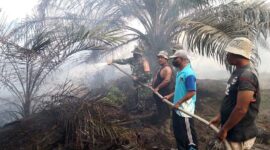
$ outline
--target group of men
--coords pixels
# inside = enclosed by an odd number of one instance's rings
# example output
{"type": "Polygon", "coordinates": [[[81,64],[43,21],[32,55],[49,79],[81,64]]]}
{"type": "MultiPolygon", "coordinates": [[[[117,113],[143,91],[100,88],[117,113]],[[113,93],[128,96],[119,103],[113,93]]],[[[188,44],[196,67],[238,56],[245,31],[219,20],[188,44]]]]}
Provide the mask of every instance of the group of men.
{"type": "MultiPolygon", "coordinates": [[[[258,132],[255,124],[255,120],[257,116],[260,102],[260,90],[257,75],[250,65],[250,61],[253,48],[254,48],[252,43],[249,39],[242,37],[238,37],[231,40],[225,49],[227,53],[226,57],[228,64],[235,66],[235,70],[232,73],[230,78],[227,83],[227,87],[225,92],[225,96],[221,105],[220,111],[209,123],[219,126],[220,124],[220,130],[217,136],[221,141],[227,139],[233,150],[246,150],[251,149],[255,141],[257,133],[258,132]]],[[[172,124],[178,150],[194,150],[198,149],[198,143],[193,118],[179,111],[178,108],[182,109],[191,114],[195,113],[196,95],[197,88],[196,85],[196,75],[191,65],[191,63],[186,50],[178,50],[170,57],[166,51],[160,51],[157,55],[158,62],[160,67],[153,76],[151,85],[155,92],[159,92],[165,99],[170,100],[174,103],[172,114],[164,101],[154,93],[153,96],[156,102],[159,121],[169,125],[168,118],[172,115],[172,124]],[[172,64],[176,69],[175,75],[173,69],[169,63],[169,59],[172,59],[172,64]]],[[[128,59],[112,61],[108,63],[128,64],[127,63],[131,64],[134,80],[143,83],[149,83],[151,78],[149,63],[145,57],[144,57],[141,49],[137,47],[133,52],[133,57],[128,59]]]]}

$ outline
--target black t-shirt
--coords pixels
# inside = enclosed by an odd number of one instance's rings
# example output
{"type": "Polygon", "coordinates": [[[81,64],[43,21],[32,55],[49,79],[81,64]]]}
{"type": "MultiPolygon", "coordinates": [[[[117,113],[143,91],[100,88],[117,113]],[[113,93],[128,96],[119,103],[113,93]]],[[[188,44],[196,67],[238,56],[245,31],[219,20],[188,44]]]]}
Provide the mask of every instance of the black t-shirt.
{"type": "MultiPolygon", "coordinates": [[[[161,88],[158,92],[162,95],[164,96],[173,92],[174,86],[174,75],[172,75],[171,80],[165,87],[161,88]]],[[[167,66],[169,66],[171,70],[172,70],[171,66],[167,65],[162,67],[161,67],[157,73],[155,75],[154,79],[153,88],[155,88],[160,84],[163,82],[164,78],[162,77],[161,76],[161,70],[167,66]]]]}
{"type": "Polygon", "coordinates": [[[256,74],[251,69],[249,65],[244,67],[236,69],[232,74],[230,78],[227,83],[227,87],[225,92],[225,96],[222,103],[220,112],[221,114],[221,122],[222,126],[226,122],[234,108],[236,106],[237,98],[238,91],[248,90],[249,91],[254,91],[254,98],[250,104],[249,107],[248,111],[241,121],[231,129],[228,132],[227,138],[229,141],[233,141],[238,142],[247,140],[256,136],[258,131],[257,132],[257,128],[255,124],[255,120],[257,116],[260,102],[260,93],[258,80],[256,74]]]}

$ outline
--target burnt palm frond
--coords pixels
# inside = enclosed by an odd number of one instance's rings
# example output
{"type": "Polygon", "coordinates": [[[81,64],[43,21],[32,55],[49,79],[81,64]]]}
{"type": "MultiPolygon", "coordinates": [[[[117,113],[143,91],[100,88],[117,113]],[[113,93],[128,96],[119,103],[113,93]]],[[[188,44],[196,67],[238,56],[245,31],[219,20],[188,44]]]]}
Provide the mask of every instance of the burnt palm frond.
{"type": "Polygon", "coordinates": [[[81,149],[88,148],[95,149],[95,146],[99,145],[104,142],[107,144],[121,144],[122,140],[126,139],[125,135],[128,131],[124,128],[113,123],[116,116],[120,118],[121,117],[117,115],[113,116],[112,113],[119,113],[119,108],[114,107],[108,104],[103,103],[97,100],[105,96],[104,94],[104,89],[97,95],[104,95],[96,99],[91,96],[83,96],[85,95],[89,95],[89,92],[82,95],[78,93],[85,93],[79,89],[71,90],[74,88],[72,84],[68,83],[63,86],[63,90],[54,95],[54,99],[47,105],[49,110],[55,110],[57,115],[58,120],[65,129],[65,142],[67,145],[71,145],[76,149],[81,149]]]}

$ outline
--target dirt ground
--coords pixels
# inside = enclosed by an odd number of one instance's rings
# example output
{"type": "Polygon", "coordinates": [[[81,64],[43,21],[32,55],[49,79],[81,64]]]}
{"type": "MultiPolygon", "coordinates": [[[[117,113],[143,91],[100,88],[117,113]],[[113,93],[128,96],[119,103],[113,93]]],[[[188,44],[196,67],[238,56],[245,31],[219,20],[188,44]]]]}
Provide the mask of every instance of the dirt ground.
{"type": "MultiPolygon", "coordinates": [[[[101,96],[93,98],[91,96],[86,99],[65,100],[60,103],[51,106],[47,109],[39,113],[6,125],[0,129],[0,150],[149,150],[153,149],[166,150],[171,150],[176,149],[174,137],[172,133],[164,132],[162,124],[157,123],[156,109],[155,104],[152,98],[152,93],[146,90],[143,94],[142,101],[144,101],[145,109],[137,111],[133,109],[134,92],[128,80],[127,84],[123,84],[101,96]]],[[[218,110],[220,103],[218,100],[214,100],[219,95],[213,95],[212,91],[200,90],[205,92],[198,93],[198,97],[196,114],[209,120],[218,110]]],[[[260,134],[256,142],[254,150],[268,150],[270,146],[270,136],[269,109],[261,111],[258,120],[258,125],[260,128],[260,134]]],[[[196,120],[195,124],[197,131],[199,142],[199,149],[207,149],[207,145],[213,138],[215,134],[213,130],[196,120]]],[[[199,88],[205,88],[202,84],[199,88]]]]}

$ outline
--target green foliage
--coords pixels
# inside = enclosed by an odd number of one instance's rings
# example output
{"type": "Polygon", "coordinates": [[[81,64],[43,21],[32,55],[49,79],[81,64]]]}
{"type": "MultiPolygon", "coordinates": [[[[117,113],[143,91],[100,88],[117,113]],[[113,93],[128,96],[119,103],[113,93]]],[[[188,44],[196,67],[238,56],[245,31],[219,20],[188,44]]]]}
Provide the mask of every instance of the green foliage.
{"type": "Polygon", "coordinates": [[[142,86],[139,90],[139,95],[140,93],[139,97],[143,99],[145,99],[152,96],[152,91],[150,89],[143,87],[142,86]]]}
{"type": "Polygon", "coordinates": [[[119,106],[123,104],[127,99],[126,95],[122,94],[124,93],[120,91],[118,87],[114,86],[112,87],[111,87],[106,97],[105,96],[102,100],[112,105],[119,106]]]}

